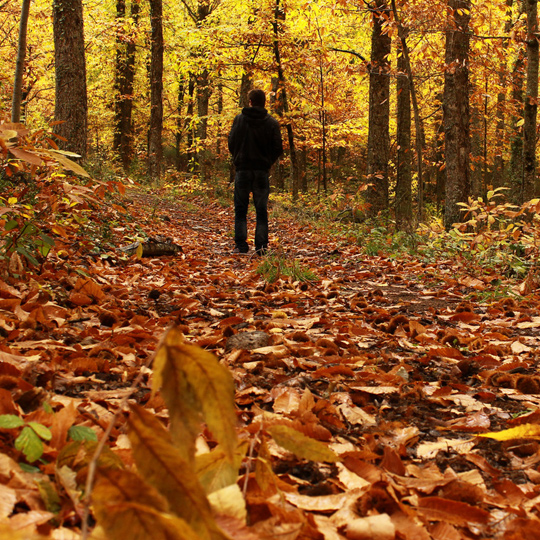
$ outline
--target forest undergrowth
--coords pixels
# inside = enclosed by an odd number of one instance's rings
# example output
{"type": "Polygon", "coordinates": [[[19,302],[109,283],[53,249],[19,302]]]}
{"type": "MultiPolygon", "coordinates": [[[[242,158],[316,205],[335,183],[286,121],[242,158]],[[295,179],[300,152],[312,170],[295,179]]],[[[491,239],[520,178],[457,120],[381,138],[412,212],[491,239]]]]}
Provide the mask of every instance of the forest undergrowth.
{"type": "Polygon", "coordinates": [[[125,185],[117,180],[76,182],[58,172],[32,177],[2,177],[2,248],[0,288],[0,538],[153,538],[422,539],[536,538],[540,500],[540,380],[538,362],[537,200],[517,209],[499,201],[498,191],[468,204],[465,224],[447,233],[436,220],[409,233],[393,233],[392,224],[354,218],[356,201],[336,190],[330,197],[303,198],[297,205],[276,193],[271,206],[271,251],[267,257],[233,256],[233,214],[229,187],[196,190],[125,185]],[[174,246],[173,254],[145,255],[144,248],[174,246]]]}

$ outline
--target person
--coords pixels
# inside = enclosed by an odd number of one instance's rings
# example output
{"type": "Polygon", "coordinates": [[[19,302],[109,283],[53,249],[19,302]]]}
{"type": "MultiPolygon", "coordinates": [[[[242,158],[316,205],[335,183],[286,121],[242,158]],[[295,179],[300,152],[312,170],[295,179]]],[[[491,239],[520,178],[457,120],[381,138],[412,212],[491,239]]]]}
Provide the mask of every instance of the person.
{"type": "Polygon", "coordinates": [[[234,189],[235,231],[235,242],[236,246],[232,253],[246,253],[250,250],[247,241],[247,216],[250,196],[252,192],[256,213],[255,248],[257,255],[264,255],[268,248],[268,221],[269,171],[271,167],[283,153],[283,147],[280,126],[277,120],[270,116],[265,108],[266,97],[264,91],[259,89],[254,89],[249,92],[248,96],[249,106],[244,108],[235,118],[228,139],[228,146],[236,169],[234,189]]]}

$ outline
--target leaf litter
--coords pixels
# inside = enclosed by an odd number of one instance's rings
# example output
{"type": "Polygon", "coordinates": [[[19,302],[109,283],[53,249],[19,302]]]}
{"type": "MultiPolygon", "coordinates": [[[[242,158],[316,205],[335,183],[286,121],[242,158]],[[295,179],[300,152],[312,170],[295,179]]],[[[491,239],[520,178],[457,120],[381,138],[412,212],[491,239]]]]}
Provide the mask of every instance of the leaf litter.
{"type": "Polygon", "coordinates": [[[26,282],[6,277],[0,281],[0,414],[19,417],[21,422],[0,425],[0,476],[2,524],[0,538],[31,538],[132,537],[165,538],[416,539],[536,538],[540,505],[540,378],[538,374],[539,298],[534,294],[482,303],[474,302],[474,293],[487,289],[494,276],[466,275],[448,260],[433,266],[411,258],[366,257],[358,246],[326,236],[314,227],[280,216],[273,221],[271,241],[283,255],[312,270],[319,280],[296,281],[285,275],[268,284],[257,271],[261,260],[254,256],[236,257],[231,254],[232,211],[214,203],[182,203],[135,191],[126,200],[146,234],[168,238],[183,249],[173,255],[141,258],[110,252],[104,257],[73,247],[69,257],[52,254],[40,273],[26,282]],[[93,528],[92,515],[99,523],[89,537],[84,525],[93,528]],[[97,459],[97,440],[105,442],[97,459]],[[93,487],[90,501],[84,485],[93,487]]]}

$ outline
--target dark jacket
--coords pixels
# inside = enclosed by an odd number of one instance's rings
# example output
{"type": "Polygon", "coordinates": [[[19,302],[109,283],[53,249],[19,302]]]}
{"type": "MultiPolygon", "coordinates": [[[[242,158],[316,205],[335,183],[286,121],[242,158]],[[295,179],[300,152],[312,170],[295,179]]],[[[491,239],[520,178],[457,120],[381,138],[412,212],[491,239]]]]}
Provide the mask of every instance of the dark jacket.
{"type": "Polygon", "coordinates": [[[233,159],[236,170],[268,170],[283,152],[281,133],[279,123],[262,107],[246,107],[235,118],[228,139],[228,146],[233,159]]]}

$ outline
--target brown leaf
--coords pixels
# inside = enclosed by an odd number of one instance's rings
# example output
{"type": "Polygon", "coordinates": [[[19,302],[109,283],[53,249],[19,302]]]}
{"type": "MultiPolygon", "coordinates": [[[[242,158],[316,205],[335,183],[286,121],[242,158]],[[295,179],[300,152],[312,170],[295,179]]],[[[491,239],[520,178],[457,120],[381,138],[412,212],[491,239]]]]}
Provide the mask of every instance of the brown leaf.
{"type": "Polygon", "coordinates": [[[487,511],[469,504],[439,497],[426,497],[419,500],[419,511],[430,520],[435,521],[443,521],[460,526],[466,526],[469,522],[480,523],[487,523],[491,514],[487,511]]]}
{"type": "Polygon", "coordinates": [[[170,436],[157,418],[140,406],[133,405],[129,421],[129,436],[138,469],[145,480],[156,488],[167,499],[171,511],[183,519],[204,539],[214,540],[223,538],[223,534],[219,532],[212,516],[210,506],[203,489],[190,465],[173,445],[170,436]]]}
{"type": "Polygon", "coordinates": [[[328,446],[321,442],[306,436],[292,428],[284,425],[275,425],[268,428],[268,431],[278,445],[293,453],[299,458],[315,461],[336,462],[339,458],[328,446]]]}

